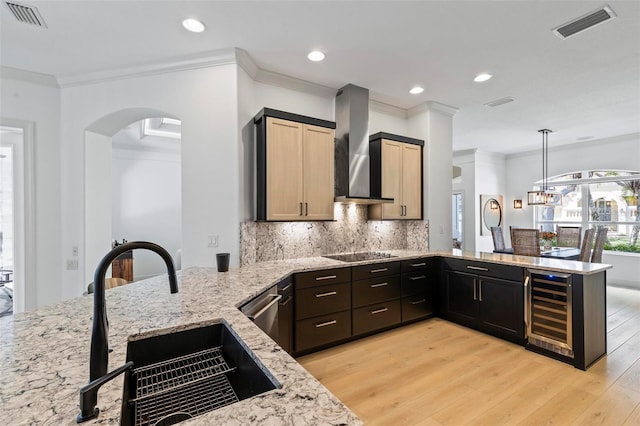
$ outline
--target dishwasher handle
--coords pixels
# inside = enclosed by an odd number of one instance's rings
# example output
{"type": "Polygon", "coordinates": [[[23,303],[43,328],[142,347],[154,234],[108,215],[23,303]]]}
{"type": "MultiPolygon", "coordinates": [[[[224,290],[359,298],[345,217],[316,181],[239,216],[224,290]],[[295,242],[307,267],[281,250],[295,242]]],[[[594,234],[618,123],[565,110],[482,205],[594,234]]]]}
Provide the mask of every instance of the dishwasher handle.
{"type": "Polygon", "coordinates": [[[251,313],[247,315],[250,320],[254,321],[270,309],[273,305],[277,303],[282,299],[282,295],[273,294],[269,294],[268,297],[272,297],[273,299],[265,306],[257,312],[255,313],[251,313]]]}

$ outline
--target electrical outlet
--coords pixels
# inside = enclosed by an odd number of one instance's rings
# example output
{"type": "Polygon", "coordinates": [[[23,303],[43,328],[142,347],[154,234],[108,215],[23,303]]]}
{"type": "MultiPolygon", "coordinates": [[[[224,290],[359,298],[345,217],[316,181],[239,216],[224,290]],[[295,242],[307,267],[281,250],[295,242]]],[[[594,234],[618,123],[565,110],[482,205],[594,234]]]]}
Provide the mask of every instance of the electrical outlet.
{"type": "Polygon", "coordinates": [[[78,270],[79,268],[79,264],[77,259],[67,259],[67,263],[66,268],[68,270],[78,270]]]}
{"type": "Polygon", "coordinates": [[[73,246],[72,249],[72,256],[77,257],[79,253],[78,248],[78,246],[73,246]]]}
{"type": "Polygon", "coordinates": [[[218,239],[219,241],[218,235],[211,235],[209,236],[208,237],[208,247],[218,247],[218,239]]]}

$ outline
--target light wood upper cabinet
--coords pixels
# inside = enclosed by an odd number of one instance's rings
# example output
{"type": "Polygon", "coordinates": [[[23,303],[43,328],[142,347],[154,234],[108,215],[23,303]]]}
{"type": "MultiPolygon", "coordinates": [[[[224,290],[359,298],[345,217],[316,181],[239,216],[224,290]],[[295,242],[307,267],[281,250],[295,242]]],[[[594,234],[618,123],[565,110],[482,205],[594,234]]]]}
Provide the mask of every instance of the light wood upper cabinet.
{"type": "Polygon", "coordinates": [[[394,199],[393,203],[373,205],[369,207],[369,219],[422,219],[422,147],[423,141],[384,133],[371,136],[370,142],[371,164],[371,195],[394,199]],[[391,137],[396,139],[385,138],[381,136],[391,137]]]}
{"type": "Polygon", "coordinates": [[[335,136],[334,123],[265,108],[254,120],[256,124],[257,150],[257,220],[278,221],[333,220],[334,194],[334,140],[335,136]]]}

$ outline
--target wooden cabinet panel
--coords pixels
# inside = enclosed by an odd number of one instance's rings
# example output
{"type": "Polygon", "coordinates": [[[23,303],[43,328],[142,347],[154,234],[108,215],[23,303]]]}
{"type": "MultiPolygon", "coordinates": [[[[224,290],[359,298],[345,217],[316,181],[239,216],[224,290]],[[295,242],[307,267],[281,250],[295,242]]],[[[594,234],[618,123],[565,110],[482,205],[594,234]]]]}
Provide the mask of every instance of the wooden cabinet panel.
{"type": "Polygon", "coordinates": [[[396,261],[392,262],[377,263],[359,266],[352,267],[352,278],[354,281],[364,279],[399,274],[400,272],[400,262],[396,261]]]}
{"type": "Polygon", "coordinates": [[[295,286],[296,290],[322,285],[326,285],[351,281],[351,267],[345,267],[343,268],[339,268],[304,272],[295,274],[295,286]]]}
{"type": "Polygon", "coordinates": [[[405,207],[404,216],[405,219],[421,219],[422,215],[422,151],[420,146],[403,144],[402,155],[402,201],[405,207]]]}
{"type": "Polygon", "coordinates": [[[326,285],[295,291],[295,305],[296,319],[302,319],[326,314],[332,312],[351,309],[351,283],[342,283],[336,284],[326,285]]]}
{"type": "Polygon", "coordinates": [[[395,199],[393,204],[382,204],[382,214],[384,219],[398,219],[402,218],[402,202],[401,198],[402,190],[402,144],[394,141],[383,140],[381,149],[382,151],[382,168],[381,172],[382,188],[382,197],[395,199]]]}
{"type": "Polygon", "coordinates": [[[335,123],[264,108],[255,119],[257,144],[256,149],[256,203],[258,220],[283,221],[333,220],[334,204],[334,165],[335,123]]]}
{"type": "Polygon", "coordinates": [[[267,121],[267,188],[267,220],[299,220],[302,212],[303,186],[303,169],[302,165],[303,151],[302,143],[303,131],[303,124],[269,117],[267,121]]]}
{"type": "Polygon", "coordinates": [[[422,141],[388,134],[398,139],[374,139],[370,140],[371,162],[371,195],[394,199],[394,203],[377,204],[369,207],[369,219],[422,219],[422,141]]]}
{"type": "Polygon", "coordinates": [[[420,294],[401,298],[401,304],[402,316],[401,318],[402,322],[407,322],[426,317],[434,314],[435,299],[427,295],[420,294]]]}
{"type": "Polygon", "coordinates": [[[392,326],[400,323],[401,317],[400,302],[398,299],[356,309],[353,310],[353,335],[357,335],[370,332],[392,326]]]}
{"type": "Polygon", "coordinates": [[[474,275],[452,271],[447,271],[445,286],[445,307],[447,316],[460,322],[467,324],[476,322],[477,312],[477,306],[476,279],[474,275]]]}
{"type": "Polygon", "coordinates": [[[311,318],[296,322],[295,341],[296,352],[299,352],[346,339],[351,337],[351,310],[339,312],[317,317],[311,318]]]}
{"type": "Polygon", "coordinates": [[[352,305],[354,308],[399,298],[400,296],[400,275],[390,276],[354,281],[352,284],[352,305]]]}
{"type": "Polygon", "coordinates": [[[334,130],[312,125],[303,125],[303,158],[304,192],[303,196],[304,208],[304,215],[306,220],[332,220],[334,207],[334,130]]]}
{"type": "Polygon", "coordinates": [[[523,287],[520,283],[492,278],[480,278],[478,283],[479,317],[485,328],[492,330],[492,334],[507,337],[512,336],[516,338],[522,338],[524,335],[524,292],[523,287]]]}

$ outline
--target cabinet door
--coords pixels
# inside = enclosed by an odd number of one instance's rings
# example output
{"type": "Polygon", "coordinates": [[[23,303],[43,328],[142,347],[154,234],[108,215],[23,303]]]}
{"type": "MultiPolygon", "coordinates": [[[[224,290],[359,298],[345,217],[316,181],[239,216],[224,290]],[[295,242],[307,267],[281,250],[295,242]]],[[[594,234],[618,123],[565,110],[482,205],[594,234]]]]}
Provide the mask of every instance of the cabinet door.
{"type": "Polygon", "coordinates": [[[445,313],[448,318],[467,324],[476,323],[477,311],[477,299],[476,276],[474,275],[451,271],[447,271],[446,275],[445,290],[445,313]]]}
{"type": "Polygon", "coordinates": [[[382,140],[381,155],[381,183],[382,197],[394,198],[394,203],[382,204],[382,219],[399,219],[403,218],[402,213],[402,149],[402,143],[389,140],[382,140]]]}
{"type": "Polygon", "coordinates": [[[405,207],[405,213],[403,218],[408,219],[421,219],[422,215],[422,175],[421,170],[422,158],[422,151],[419,145],[403,144],[402,155],[402,202],[405,207]]]}
{"type": "Polygon", "coordinates": [[[302,219],[303,181],[302,160],[303,152],[302,148],[303,124],[269,117],[267,117],[267,190],[267,220],[278,220],[285,221],[302,219]]]}
{"type": "Polygon", "coordinates": [[[304,208],[305,220],[332,220],[334,209],[334,130],[317,126],[303,125],[303,157],[304,193],[303,200],[305,204],[304,208]]]}
{"type": "Polygon", "coordinates": [[[487,332],[516,342],[521,343],[524,338],[524,295],[522,283],[492,278],[480,277],[478,280],[478,294],[479,318],[487,332]]]}

